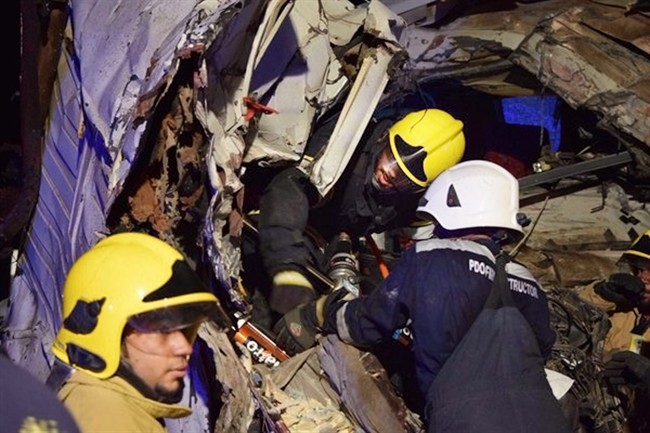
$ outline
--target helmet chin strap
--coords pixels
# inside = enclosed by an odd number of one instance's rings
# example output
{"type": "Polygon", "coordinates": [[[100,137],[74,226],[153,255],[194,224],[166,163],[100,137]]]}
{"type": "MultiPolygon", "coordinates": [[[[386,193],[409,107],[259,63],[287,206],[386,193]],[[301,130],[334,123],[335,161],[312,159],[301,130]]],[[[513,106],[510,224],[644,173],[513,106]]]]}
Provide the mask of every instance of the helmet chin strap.
{"type": "Polygon", "coordinates": [[[502,246],[507,245],[513,242],[513,238],[511,233],[509,231],[505,230],[496,230],[495,232],[490,235],[491,239],[498,244],[502,246]]]}
{"type": "Polygon", "coordinates": [[[48,377],[46,381],[46,385],[51,389],[57,393],[63,384],[64,384],[74,371],[75,369],[69,365],[63,362],[57,358],[55,358],[52,368],[48,377]]]}
{"type": "Polygon", "coordinates": [[[177,403],[182,399],[184,384],[182,383],[177,392],[171,393],[162,393],[152,388],[143,381],[138,375],[134,373],[130,362],[121,356],[119,365],[117,370],[116,375],[124,379],[141,393],[146,398],[168,404],[173,404],[177,403]]]}
{"type": "Polygon", "coordinates": [[[397,193],[394,189],[389,189],[385,188],[378,184],[378,183],[374,178],[373,176],[370,176],[370,180],[369,182],[370,186],[369,190],[372,194],[376,194],[381,196],[394,195],[397,193]]]}
{"type": "Polygon", "coordinates": [[[437,223],[434,229],[434,236],[441,238],[454,238],[477,239],[489,239],[501,246],[509,244],[513,241],[512,235],[508,230],[502,229],[492,229],[470,228],[454,230],[448,230],[437,223]]]}
{"type": "Polygon", "coordinates": [[[383,188],[375,179],[374,175],[378,158],[383,149],[383,146],[375,146],[380,149],[373,149],[369,153],[369,157],[370,162],[367,166],[365,177],[365,185],[368,186],[367,190],[372,194],[380,194],[378,195],[393,193],[394,191],[383,188]]]}

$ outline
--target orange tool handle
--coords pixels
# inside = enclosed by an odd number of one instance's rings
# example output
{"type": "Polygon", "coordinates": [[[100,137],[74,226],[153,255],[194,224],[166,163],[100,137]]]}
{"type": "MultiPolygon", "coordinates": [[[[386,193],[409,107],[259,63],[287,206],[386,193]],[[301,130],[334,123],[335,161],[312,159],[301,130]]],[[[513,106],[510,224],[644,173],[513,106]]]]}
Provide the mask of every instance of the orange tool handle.
{"type": "Polygon", "coordinates": [[[370,247],[377,263],[380,272],[383,278],[386,278],[389,274],[389,270],[388,266],[384,260],[378,247],[374,239],[370,235],[366,235],[366,240],[370,247]]]}

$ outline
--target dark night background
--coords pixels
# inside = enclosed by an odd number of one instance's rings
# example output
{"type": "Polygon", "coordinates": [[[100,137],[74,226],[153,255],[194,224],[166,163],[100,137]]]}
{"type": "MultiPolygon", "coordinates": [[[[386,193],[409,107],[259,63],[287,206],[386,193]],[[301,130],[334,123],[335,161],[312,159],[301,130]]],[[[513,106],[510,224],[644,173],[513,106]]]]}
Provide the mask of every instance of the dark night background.
{"type": "Polygon", "coordinates": [[[0,142],[4,148],[7,144],[19,144],[19,138],[19,89],[20,63],[20,24],[19,7],[20,3],[16,1],[9,1],[4,4],[5,11],[2,15],[2,26],[4,33],[8,38],[8,43],[3,44],[3,50],[5,57],[5,66],[9,69],[4,71],[2,83],[2,96],[1,101],[4,127],[0,129],[2,135],[0,142]]]}
{"type": "MultiPolygon", "coordinates": [[[[1,96],[0,101],[2,105],[2,127],[0,129],[0,218],[4,218],[11,209],[14,202],[16,192],[20,182],[20,102],[19,97],[20,63],[20,2],[29,0],[3,2],[2,26],[6,41],[3,45],[5,71],[2,75],[1,96]]],[[[0,259],[0,301],[8,296],[9,282],[9,265],[11,256],[3,253],[0,259]]]]}

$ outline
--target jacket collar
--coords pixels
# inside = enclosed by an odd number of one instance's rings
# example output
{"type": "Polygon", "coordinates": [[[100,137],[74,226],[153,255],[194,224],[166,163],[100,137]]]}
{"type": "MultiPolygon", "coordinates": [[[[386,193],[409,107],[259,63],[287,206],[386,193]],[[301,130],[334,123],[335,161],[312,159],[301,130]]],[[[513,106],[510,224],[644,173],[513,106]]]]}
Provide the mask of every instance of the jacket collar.
{"type": "Polygon", "coordinates": [[[107,379],[102,380],[77,369],[67,381],[71,384],[76,384],[84,386],[92,386],[101,387],[122,395],[130,404],[136,405],[144,410],[156,419],[165,418],[182,418],[190,415],[192,411],[189,407],[179,404],[169,404],[156,401],[145,397],[135,388],[125,380],[118,376],[113,376],[107,379]]]}

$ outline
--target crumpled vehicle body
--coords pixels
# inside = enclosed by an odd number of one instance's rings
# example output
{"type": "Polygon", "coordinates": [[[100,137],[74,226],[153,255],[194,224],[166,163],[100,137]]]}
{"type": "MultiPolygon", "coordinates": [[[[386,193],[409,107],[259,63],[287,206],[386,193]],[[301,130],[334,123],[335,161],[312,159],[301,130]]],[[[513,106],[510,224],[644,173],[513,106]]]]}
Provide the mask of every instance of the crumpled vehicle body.
{"type": "MultiPolygon", "coordinates": [[[[70,17],[47,125],[39,199],[17,267],[2,340],[10,356],[45,381],[52,361],[50,348],[61,321],[61,296],[66,273],[76,258],[102,237],[115,230],[149,230],[184,251],[192,261],[209,267],[214,287],[233,287],[241,267],[236,245],[241,226],[236,217],[243,186],[239,179],[244,162],[274,163],[299,161],[314,121],[338,101],[348,105],[356,128],[340,127],[336,144],[347,151],[314,161],[316,174],[331,185],[356,146],[358,127],[368,121],[388,79],[390,60],[399,50],[392,27],[401,21],[378,1],[359,6],[346,1],[321,0],[316,9],[311,2],[269,1],[208,1],[160,2],[144,0],[120,2],[69,2],[70,17]],[[346,100],[347,94],[361,95],[364,111],[358,110],[359,99],[346,100]],[[351,50],[349,64],[343,65],[347,49],[351,50]]],[[[244,431],[252,421],[255,405],[249,395],[240,412],[221,411],[222,417],[241,417],[238,423],[219,421],[235,430],[244,431]]],[[[179,427],[199,431],[207,429],[205,400],[192,398],[196,405],[195,416],[179,427]]],[[[203,330],[202,337],[222,345],[224,341],[203,330]]]]}
{"type": "MultiPolygon", "coordinates": [[[[45,128],[38,200],[24,236],[1,340],[12,358],[44,380],[52,362],[49,349],[60,324],[61,296],[65,274],[76,258],[103,236],[117,230],[149,230],[184,251],[192,262],[207,268],[214,287],[227,292],[227,301],[236,307],[247,308],[236,282],[242,269],[239,250],[244,189],[241,178],[248,165],[300,164],[323,197],[331,191],[356,147],[364,127],[375,113],[401,104],[406,94],[425,94],[434,103],[454,102],[469,131],[481,115],[479,101],[464,93],[450,96],[458,87],[491,96],[488,106],[510,97],[551,96],[571,114],[587,112],[596,120],[573,125],[584,148],[572,149],[570,160],[560,152],[545,155],[522,179],[522,207],[532,218],[539,215],[520,257],[548,284],[570,287],[603,276],[629,241],[650,227],[650,216],[646,210],[650,136],[649,106],[650,20],[645,2],[570,0],[511,2],[499,8],[487,2],[404,0],[367,1],[327,0],[214,0],[171,2],[133,0],[113,2],[69,0],[69,16],[45,128]],[[302,158],[314,124],[335,109],[341,112],[326,151],[313,160],[302,158]],[[598,133],[604,131],[616,145],[605,150],[618,158],[604,159],[598,133]],[[595,254],[580,262],[583,251],[595,254]],[[626,190],[615,183],[624,179],[626,190]]],[[[243,401],[229,402],[237,411],[223,411],[215,425],[243,432],[255,417],[255,391],[243,401]]],[[[248,374],[229,350],[203,362],[233,365],[232,375],[203,371],[203,380],[235,383],[248,374]]],[[[194,416],[171,429],[206,432],[209,407],[193,394],[194,416]]],[[[202,336],[212,350],[224,343],[223,329],[202,329],[202,336]]],[[[515,142],[515,147],[541,153],[536,135],[534,142],[515,142]]],[[[473,141],[467,144],[472,157],[482,157],[473,141]]],[[[481,130],[472,137],[491,138],[481,130]]],[[[246,394],[247,383],[234,394],[246,394]]],[[[546,133],[539,126],[539,143],[546,133]]]]}

